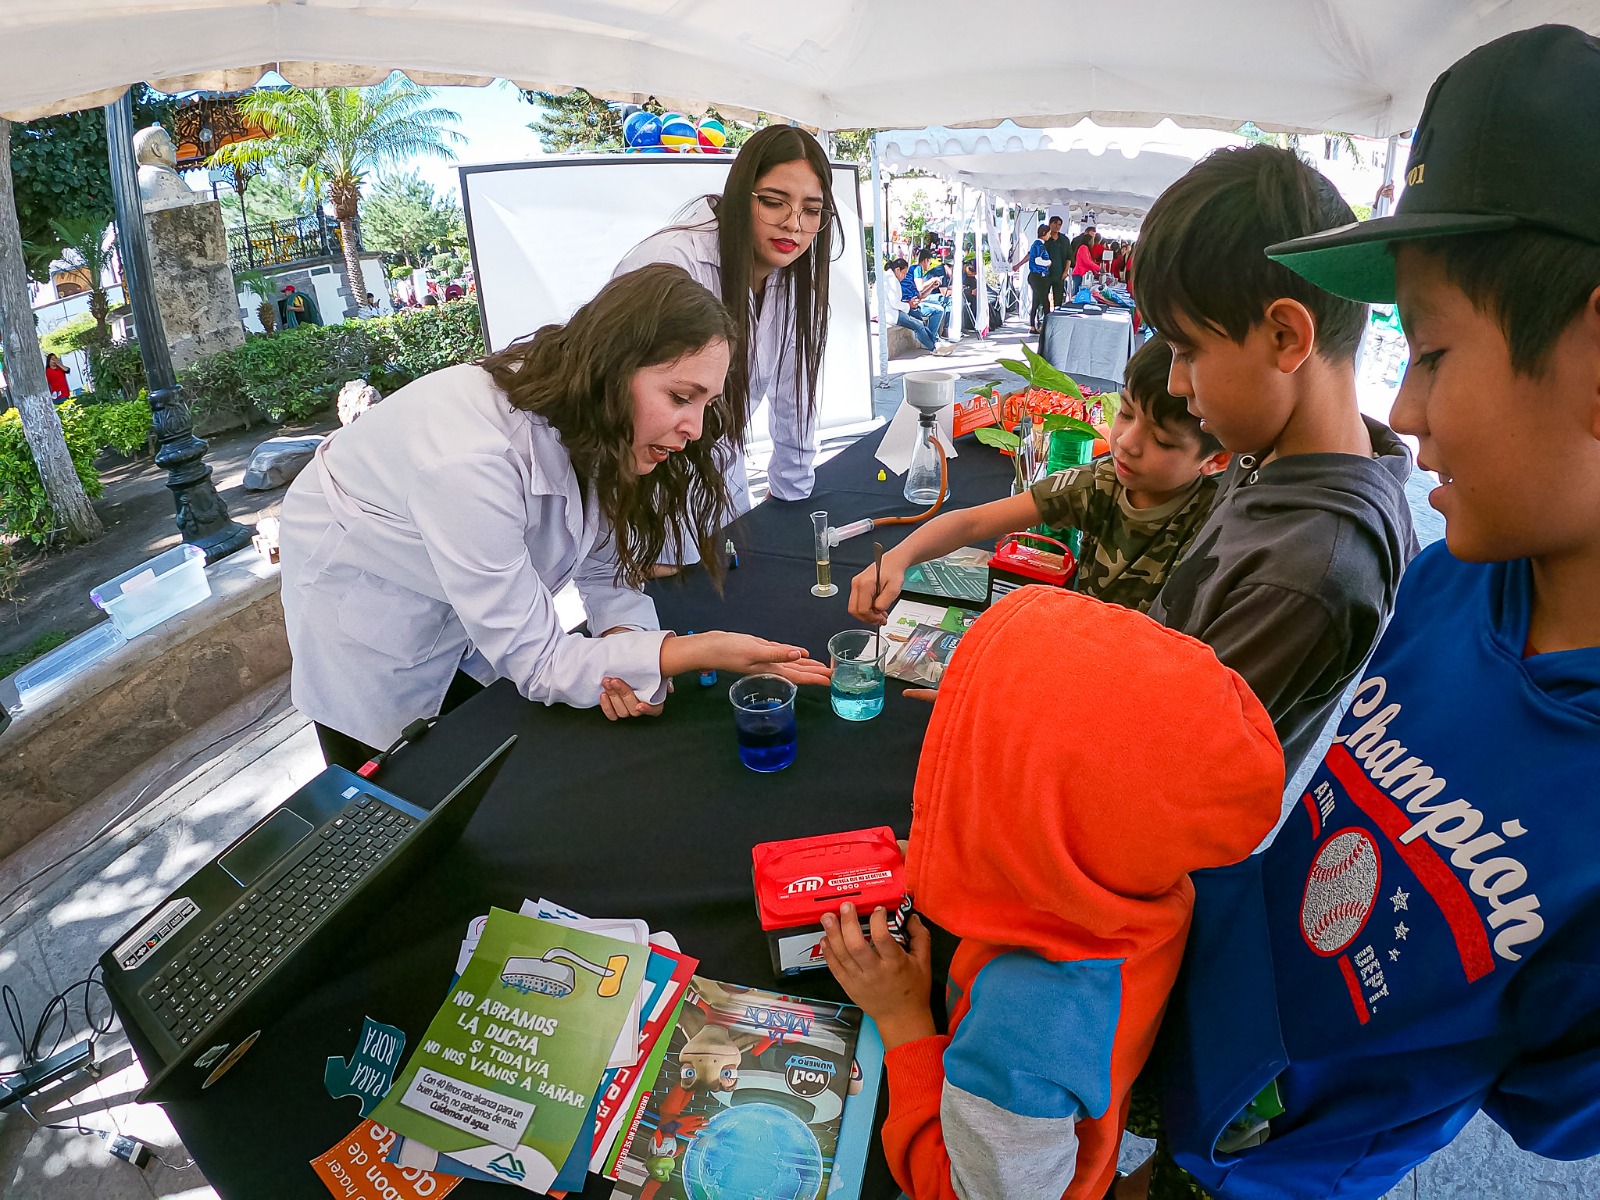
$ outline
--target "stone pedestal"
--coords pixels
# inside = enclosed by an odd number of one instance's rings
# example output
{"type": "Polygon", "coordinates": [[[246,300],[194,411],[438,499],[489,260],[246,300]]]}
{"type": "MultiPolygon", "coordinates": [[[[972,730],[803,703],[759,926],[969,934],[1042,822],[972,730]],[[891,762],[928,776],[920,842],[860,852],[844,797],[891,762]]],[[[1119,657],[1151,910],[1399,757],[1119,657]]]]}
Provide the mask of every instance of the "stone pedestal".
{"type": "Polygon", "coordinates": [[[218,202],[208,201],[160,207],[147,206],[145,217],[149,236],[152,282],[170,349],[173,369],[181,371],[203,356],[242,345],[244,337],[228,254],[227,240],[218,202]]]}

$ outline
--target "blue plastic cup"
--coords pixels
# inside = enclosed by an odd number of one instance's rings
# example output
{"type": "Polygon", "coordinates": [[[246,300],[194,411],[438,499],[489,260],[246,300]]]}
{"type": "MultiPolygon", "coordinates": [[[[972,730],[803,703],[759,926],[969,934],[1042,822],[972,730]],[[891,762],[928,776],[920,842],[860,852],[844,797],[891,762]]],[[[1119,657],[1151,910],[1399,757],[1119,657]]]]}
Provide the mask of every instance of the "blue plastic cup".
{"type": "Polygon", "coordinates": [[[733,707],[739,755],[745,767],[760,773],[771,773],[784,769],[794,761],[797,751],[797,724],[795,710],[796,685],[783,677],[771,674],[760,674],[742,677],[730,688],[729,695],[733,707]]]}

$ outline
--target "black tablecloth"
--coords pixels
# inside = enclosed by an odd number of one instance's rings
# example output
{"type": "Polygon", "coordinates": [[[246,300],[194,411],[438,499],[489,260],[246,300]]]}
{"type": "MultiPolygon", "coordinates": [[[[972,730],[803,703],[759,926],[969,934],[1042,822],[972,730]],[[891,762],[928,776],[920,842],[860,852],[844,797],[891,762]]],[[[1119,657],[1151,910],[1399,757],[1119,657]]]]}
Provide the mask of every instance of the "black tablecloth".
{"type": "MultiPolygon", "coordinates": [[[[707,688],[683,676],[662,717],[609,723],[598,710],[529,704],[503,680],[451,714],[422,742],[399,753],[375,782],[429,807],[510,733],[521,739],[460,843],[414,880],[392,911],[346,951],[334,969],[263,1034],[258,1046],[201,1099],[169,1104],[169,1117],[210,1182],[226,1200],[324,1198],[328,1193],[306,1163],[346,1135],[359,1119],[354,1100],[331,1100],[322,1085],[325,1060],[352,1054],[364,1014],[407,1031],[409,1054],[445,995],[461,937],[473,916],[543,896],[593,916],[645,918],[653,929],[671,930],[708,977],[830,999],[844,998],[826,971],[776,981],[753,906],[750,849],[759,842],[888,824],[905,837],[917,759],[930,708],[891,690],[880,718],[856,725],[833,716],[825,689],[803,689],[798,701],[799,755],[792,767],[770,776],[749,772],[738,762],[727,690],[731,677],[707,688]]],[[[663,628],[743,631],[799,643],[823,658],[829,635],[854,625],[845,610],[850,576],[872,561],[872,540],[895,545],[909,527],[890,527],[835,548],[836,598],[815,599],[810,512],[825,507],[834,522],[914,511],[900,496],[901,478],[878,481],[874,432],[821,468],[813,498],[801,503],[766,502],[729,527],[741,560],[719,597],[701,572],[654,587],[663,628]]],[[[953,504],[972,505],[1005,494],[1010,463],[968,441],[951,465],[953,504]]],[[[866,1196],[895,1194],[876,1143],[866,1196]]],[[[503,1185],[465,1182],[451,1195],[465,1200],[516,1195],[503,1185]]],[[[611,1184],[592,1175],[585,1196],[608,1196],[611,1184]]]]}

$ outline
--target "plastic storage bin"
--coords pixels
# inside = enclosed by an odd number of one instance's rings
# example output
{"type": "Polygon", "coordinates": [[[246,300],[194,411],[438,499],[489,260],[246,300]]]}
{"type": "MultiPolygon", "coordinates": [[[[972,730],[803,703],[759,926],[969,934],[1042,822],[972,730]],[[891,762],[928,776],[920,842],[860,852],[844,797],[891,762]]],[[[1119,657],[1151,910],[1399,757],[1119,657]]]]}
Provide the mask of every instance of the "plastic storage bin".
{"type": "Polygon", "coordinates": [[[15,677],[21,711],[35,709],[56,694],[75,677],[126,644],[126,639],[113,622],[107,620],[22,668],[15,677]]]}
{"type": "Polygon", "coordinates": [[[198,603],[211,595],[205,571],[205,554],[200,548],[184,543],[91,590],[92,602],[107,613],[124,637],[130,639],[198,603]]]}

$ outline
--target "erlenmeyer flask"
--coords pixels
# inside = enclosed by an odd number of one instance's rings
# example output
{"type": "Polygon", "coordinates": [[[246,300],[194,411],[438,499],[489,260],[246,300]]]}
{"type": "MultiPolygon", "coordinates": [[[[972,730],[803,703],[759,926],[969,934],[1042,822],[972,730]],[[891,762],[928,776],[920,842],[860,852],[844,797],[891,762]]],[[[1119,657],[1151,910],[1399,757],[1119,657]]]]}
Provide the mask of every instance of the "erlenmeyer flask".
{"type": "Polygon", "coordinates": [[[943,453],[934,434],[933,422],[924,420],[920,425],[918,440],[906,475],[903,495],[908,502],[923,506],[931,505],[939,500],[941,492],[941,465],[943,453]]]}

